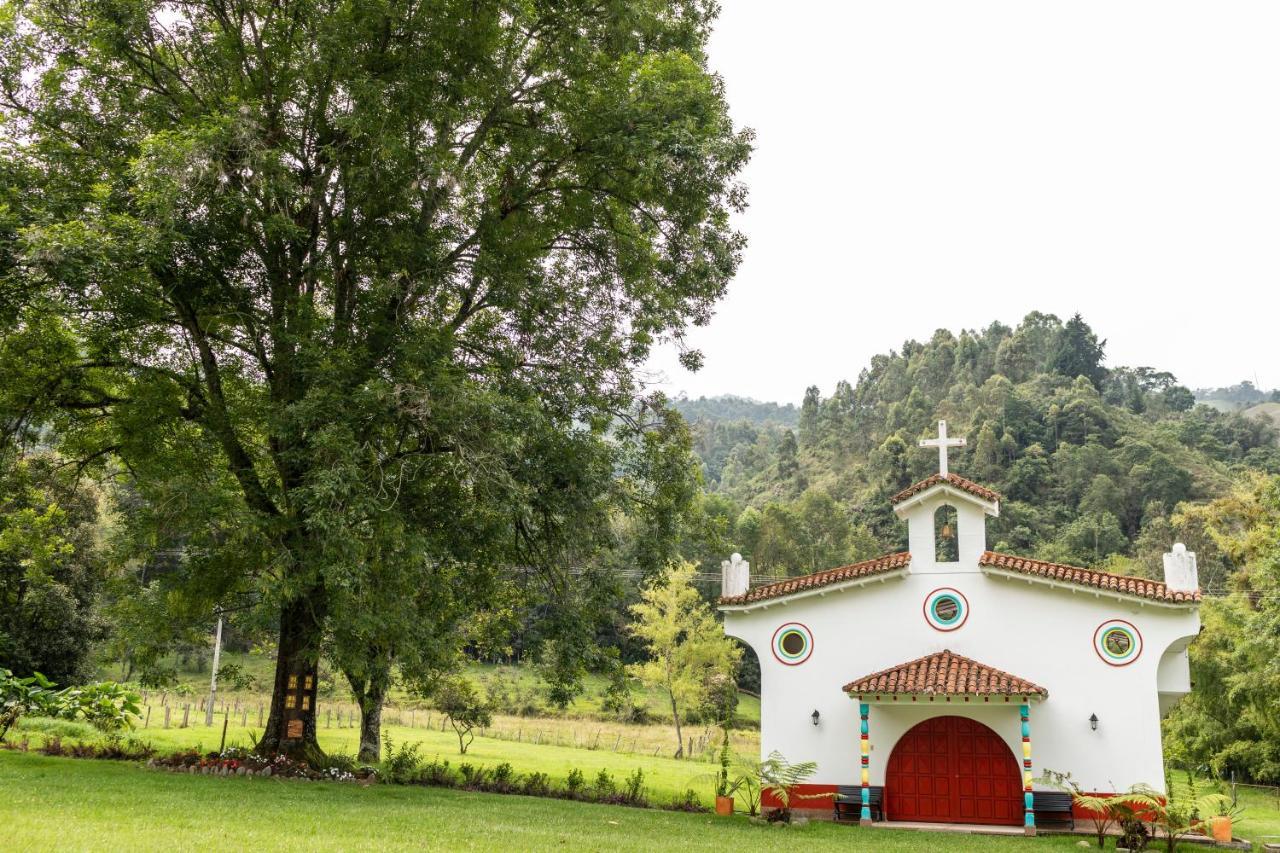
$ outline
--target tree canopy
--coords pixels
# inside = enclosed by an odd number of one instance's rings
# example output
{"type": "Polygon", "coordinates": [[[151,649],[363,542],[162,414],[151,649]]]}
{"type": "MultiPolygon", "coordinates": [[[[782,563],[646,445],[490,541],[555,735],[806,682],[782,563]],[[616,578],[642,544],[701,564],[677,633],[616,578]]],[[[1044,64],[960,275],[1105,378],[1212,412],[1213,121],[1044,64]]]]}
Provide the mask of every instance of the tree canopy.
{"type": "Polygon", "coordinates": [[[0,225],[11,237],[0,256],[4,424],[21,442],[51,428],[63,456],[88,462],[115,459],[139,502],[137,539],[181,550],[185,564],[170,577],[192,615],[239,595],[277,613],[279,658],[263,749],[315,747],[314,710],[285,709],[290,683],[309,683],[327,629],[365,642],[383,628],[348,624],[374,573],[443,572],[423,582],[431,595],[450,596],[505,564],[556,567],[564,557],[564,529],[606,511],[616,449],[649,431],[633,372],[659,338],[682,339],[686,324],[705,322],[738,263],[743,240],[728,222],[745,197],[735,178],[749,154],[749,135],[732,127],[718,80],[707,71],[704,48],[715,7],[709,2],[560,3],[201,0],[176,6],[154,0],[41,0],[5,3],[0,52],[0,225]]]}

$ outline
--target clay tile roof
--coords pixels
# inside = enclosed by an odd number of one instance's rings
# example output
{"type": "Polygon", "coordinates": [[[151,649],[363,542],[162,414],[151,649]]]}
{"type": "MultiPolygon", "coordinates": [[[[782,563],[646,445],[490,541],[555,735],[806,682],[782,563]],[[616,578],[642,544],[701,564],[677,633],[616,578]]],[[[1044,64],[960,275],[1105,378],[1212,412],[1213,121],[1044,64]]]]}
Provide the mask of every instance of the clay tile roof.
{"type": "Polygon", "coordinates": [[[890,503],[895,505],[914,495],[940,484],[945,483],[987,501],[994,502],[1001,500],[1001,495],[993,490],[987,488],[953,473],[947,475],[935,474],[908,487],[890,498],[890,503]]]}
{"type": "Polygon", "coordinates": [[[954,653],[948,649],[862,677],[848,684],[843,688],[845,692],[858,695],[872,694],[965,695],[1048,696],[1048,690],[1029,681],[954,653]]]}
{"type": "Polygon", "coordinates": [[[1141,578],[1124,576],[988,551],[979,558],[979,566],[987,566],[1096,589],[1173,604],[1191,604],[1201,601],[1200,590],[1190,592],[1169,590],[1164,583],[1141,578]]]}
{"type": "Polygon", "coordinates": [[[866,561],[785,580],[751,589],[739,596],[723,597],[718,601],[722,605],[737,605],[786,596],[799,592],[905,568],[910,562],[910,552],[901,552],[866,561]]]}

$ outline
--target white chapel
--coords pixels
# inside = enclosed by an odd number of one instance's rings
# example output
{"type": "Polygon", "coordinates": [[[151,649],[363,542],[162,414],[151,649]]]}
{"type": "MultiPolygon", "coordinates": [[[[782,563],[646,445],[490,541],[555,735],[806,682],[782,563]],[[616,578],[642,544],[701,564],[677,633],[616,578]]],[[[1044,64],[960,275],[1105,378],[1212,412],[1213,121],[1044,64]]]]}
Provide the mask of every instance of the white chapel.
{"type": "MultiPolygon", "coordinates": [[[[1087,791],[1111,793],[1141,782],[1164,789],[1160,718],[1190,687],[1186,647],[1199,631],[1199,592],[1195,556],[1179,544],[1164,556],[1164,582],[1128,577],[989,551],[986,542],[986,516],[999,516],[1000,495],[947,470],[947,450],[964,442],[948,436],[943,420],[936,438],[920,443],[939,451],[939,472],[893,496],[894,512],[909,525],[909,551],[752,588],[747,564],[737,555],[723,566],[722,610],[725,632],[751,645],[761,664],[761,754],[779,751],[789,762],[815,761],[818,772],[802,794],[844,794],[861,821],[875,820],[1018,825],[1035,834],[1035,780],[1047,770],[1068,774],[1087,791]]],[[[832,810],[832,799],[813,798],[794,801],[793,806],[832,810]]]]}

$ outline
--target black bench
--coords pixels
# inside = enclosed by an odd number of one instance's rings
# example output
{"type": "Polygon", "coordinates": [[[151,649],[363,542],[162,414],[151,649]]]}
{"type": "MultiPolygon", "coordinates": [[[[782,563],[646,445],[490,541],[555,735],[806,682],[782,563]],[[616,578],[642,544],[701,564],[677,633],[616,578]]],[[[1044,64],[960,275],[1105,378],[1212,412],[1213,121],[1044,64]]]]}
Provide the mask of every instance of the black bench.
{"type": "MultiPolygon", "coordinates": [[[[862,786],[839,786],[833,801],[833,814],[836,821],[847,819],[859,820],[861,816],[862,802],[862,786]]],[[[869,786],[868,790],[870,814],[873,820],[883,820],[883,786],[869,786]]]]}
{"type": "Polygon", "coordinates": [[[1033,791],[1033,810],[1037,826],[1042,825],[1042,816],[1055,818],[1053,822],[1067,824],[1074,830],[1073,800],[1069,793],[1058,791],[1033,791]]]}

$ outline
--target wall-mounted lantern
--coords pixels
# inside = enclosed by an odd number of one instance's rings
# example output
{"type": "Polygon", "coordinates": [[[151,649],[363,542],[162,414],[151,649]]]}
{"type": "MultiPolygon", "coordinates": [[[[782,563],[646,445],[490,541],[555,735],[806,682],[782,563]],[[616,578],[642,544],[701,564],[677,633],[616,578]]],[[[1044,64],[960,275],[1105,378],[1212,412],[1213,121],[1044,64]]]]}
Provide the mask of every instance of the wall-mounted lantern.
{"type": "Polygon", "coordinates": [[[812,722],[814,726],[819,726],[820,715],[819,711],[815,709],[812,713],[811,718],[812,722]]]}
{"type": "Polygon", "coordinates": [[[1099,720],[1096,713],[1090,715],[1089,721],[1091,730],[1096,731],[1098,727],[1099,720]]]}

